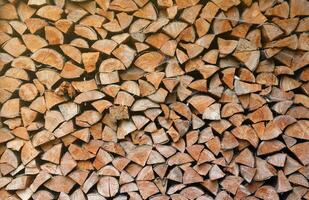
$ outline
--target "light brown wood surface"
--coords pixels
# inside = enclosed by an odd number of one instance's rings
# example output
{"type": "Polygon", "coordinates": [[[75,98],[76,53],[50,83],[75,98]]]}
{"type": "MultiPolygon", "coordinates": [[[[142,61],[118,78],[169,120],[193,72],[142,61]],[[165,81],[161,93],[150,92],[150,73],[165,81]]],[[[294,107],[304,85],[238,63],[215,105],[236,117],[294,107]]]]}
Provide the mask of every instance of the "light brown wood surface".
{"type": "Polygon", "coordinates": [[[309,0],[0,0],[0,200],[56,199],[61,200],[103,200],[107,199],[126,200],[213,200],[274,200],[285,199],[290,200],[309,199],[309,0]]]}

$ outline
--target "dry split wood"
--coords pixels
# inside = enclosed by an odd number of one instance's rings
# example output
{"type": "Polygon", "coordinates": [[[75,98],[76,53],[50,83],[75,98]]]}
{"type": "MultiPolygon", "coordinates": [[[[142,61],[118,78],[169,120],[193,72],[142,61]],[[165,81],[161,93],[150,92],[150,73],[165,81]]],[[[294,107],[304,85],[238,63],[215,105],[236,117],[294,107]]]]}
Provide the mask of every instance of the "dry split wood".
{"type": "Polygon", "coordinates": [[[309,33],[309,0],[0,0],[0,200],[32,199],[85,200],[125,199],[136,200],[146,199],[155,200],[250,200],[309,199],[309,33]]]}

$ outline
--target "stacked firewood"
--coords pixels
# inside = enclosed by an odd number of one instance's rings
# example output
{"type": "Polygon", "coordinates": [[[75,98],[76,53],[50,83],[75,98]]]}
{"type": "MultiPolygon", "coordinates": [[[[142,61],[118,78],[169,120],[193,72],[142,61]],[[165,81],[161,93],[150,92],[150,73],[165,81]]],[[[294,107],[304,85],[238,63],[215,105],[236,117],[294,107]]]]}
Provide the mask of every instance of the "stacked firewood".
{"type": "Polygon", "coordinates": [[[309,0],[0,0],[0,199],[45,200],[51,199],[68,200],[141,199],[162,200],[229,200],[235,199],[250,200],[309,199],[309,43],[309,0]]]}

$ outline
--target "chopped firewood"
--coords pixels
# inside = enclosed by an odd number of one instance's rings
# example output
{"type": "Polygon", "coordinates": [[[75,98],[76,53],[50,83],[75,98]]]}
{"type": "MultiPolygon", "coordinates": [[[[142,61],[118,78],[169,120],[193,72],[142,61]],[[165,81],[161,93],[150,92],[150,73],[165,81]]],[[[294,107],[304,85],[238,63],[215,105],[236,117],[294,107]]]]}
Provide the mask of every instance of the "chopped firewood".
{"type": "Polygon", "coordinates": [[[7,185],[5,189],[8,190],[17,190],[26,189],[29,185],[31,182],[32,181],[30,176],[20,176],[14,179],[7,185]]]}
{"type": "Polygon", "coordinates": [[[221,116],[224,118],[229,117],[237,113],[240,113],[244,111],[241,105],[236,103],[228,103],[224,105],[221,111],[221,116]]]}
{"type": "Polygon", "coordinates": [[[18,57],[26,51],[26,46],[22,44],[22,43],[19,38],[11,38],[11,39],[5,42],[3,46],[3,50],[11,55],[15,57],[18,57]]]}
{"type": "Polygon", "coordinates": [[[293,183],[294,184],[300,185],[306,187],[308,186],[308,182],[306,178],[302,175],[298,173],[295,173],[291,175],[288,178],[289,182],[293,183]]]}
{"type": "Polygon", "coordinates": [[[15,77],[16,79],[25,80],[29,80],[29,78],[26,71],[22,69],[16,68],[11,68],[13,69],[9,69],[6,73],[5,75],[9,77],[15,77]]]}
{"type": "Polygon", "coordinates": [[[236,157],[235,162],[238,163],[251,167],[254,167],[255,163],[255,162],[252,152],[248,149],[247,148],[244,150],[236,157]]]}
{"type": "MultiPolygon", "coordinates": [[[[217,15],[218,16],[213,18],[215,18],[213,22],[213,28],[212,28],[215,35],[220,34],[231,31],[232,30],[232,26],[231,26],[230,22],[223,12],[221,12],[217,15]]],[[[211,13],[214,14],[215,16],[215,13],[211,13]]],[[[214,17],[212,16],[211,16],[212,18],[214,17]]],[[[217,12],[216,10],[215,12],[217,12]]]]}
{"type": "MultiPolygon", "coordinates": [[[[45,37],[49,44],[52,45],[63,44],[64,40],[64,37],[60,30],[59,31],[56,27],[50,26],[45,26],[44,31],[45,29],[45,37]]],[[[61,23],[59,19],[56,23],[58,22],[58,25],[62,24],[61,23]]]]}
{"type": "Polygon", "coordinates": [[[241,81],[235,80],[235,90],[236,94],[241,95],[250,93],[260,91],[261,89],[261,85],[257,84],[253,84],[247,83],[241,81]]]}
{"type": "Polygon", "coordinates": [[[117,43],[116,42],[112,40],[105,39],[103,40],[98,40],[90,47],[92,48],[106,54],[110,55],[110,53],[114,50],[117,45],[117,43]]]}
{"type": "Polygon", "coordinates": [[[119,189],[119,185],[117,179],[113,177],[111,177],[105,176],[100,179],[97,185],[98,193],[102,195],[104,197],[112,197],[116,195],[119,189]]]}
{"type": "Polygon", "coordinates": [[[224,177],[225,175],[221,169],[216,165],[213,165],[213,166],[209,172],[209,176],[210,180],[216,180],[224,177]]]}
{"type": "Polygon", "coordinates": [[[255,24],[259,24],[264,23],[267,19],[262,13],[260,10],[257,2],[256,2],[252,4],[251,7],[246,9],[242,14],[242,18],[245,22],[255,24]]]}
{"type": "Polygon", "coordinates": [[[68,149],[74,160],[87,160],[93,157],[94,157],[94,155],[87,151],[85,148],[79,147],[77,145],[71,144],[68,149]]]}
{"type": "Polygon", "coordinates": [[[34,147],[36,147],[43,144],[53,140],[55,139],[54,135],[50,132],[46,130],[43,130],[34,135],[32,139],[32,144],[33,142],[34,147]]]}
{"type": "Polygon", "coordinates": [[[308,150],[308,143],[306,142],[303,143],[300,143],[295,145],[290,148],[290,149],[296,156],[297,157],[298,157],[302,164],[307,165],[309,163],[308,150]]]}
{"type": "Polygon", "coordinates": [[[140,192],[143,199],[146,199],[151,196],[159,192],[159,191],[157,187],[153,182],[147,181],[137,181],[138,188],[140,192]]]}
{"type": "Polygon", "coordinates": [[[206,108],[214,102],[214,99],[208,96],[198,95],[196,96],[194,96],[187,101],[201,114],[203,114],[206,108]]]}
{"type": "Polygon", "coordinates": [[[146,146],[148,145],[144,146],[138,147],[134,149],[129,153],[128,158],[129,159],[136,163],[142,165],[143,167],[146,163],[149,156],[151,152],[151,146],[146,146]]]}
{"type": "Polygon", "coordinates": [[[32,52],[36,52],[35,51],[40,49],[46,46],[47,46],[47,42],[42,38],[38,36],[31,34],[26,34],[22,36],[23,41],[25,44],[27,48],[28,49],[32,52]]]}
{"type": "Polygon", "coordinates": [[[52,66],[56,68],[57,69],[61,70],[63,66],[63,59],[61,55],[56,51],[52,49],[44,48],[38,50],[30,57],[34,60],[43,64],[52,66]]]}
{"type": "Polygon", "coordinates": [[[249,183],[251,182],[256,172],[256,169],[254,168],[252,168],[242,165],[240,167],[240,173],[241,173],[243,178],[249,183]]]}
{"type": "Polygon", "coordinates": [[[76,124],[78,124],[80,126],[84,127],[88,127],[98,122],[101,118],[102,117],[101,114],[96,111],[92,110],[89,110],[76,117],[76,124]]]}
{"type": "Polygon", "coordinates": [[[284,166],[286,159],[286,154],[280,153],[276,153],[278,154],[275,154],[271,156],[267,157],[267,162],[268,162],[273,165],[275,166],[282,167],[284,166]]]}
{"type": "Polygon", "coordinates": [[[57,164],[59,164],[61,155],[62,145],[63,144],[58,144],[52,147],[48,150],[42,155],[42,160],[44,160],[57,164]]]}
{"type": "Polygon", "coordinates": [[[279,196],[276,191],[274,187],[268,185],[264,185],[266,186],[263,186],[257,189],[256,193],[255,191],[255,196],[259,198],[266,199],[268,199],[279,200],[279,196]]]}
{"type": "Polygon", "coordinates": [[[164,27],[163,26],[163,31],[165,32],[173,38],[176,38],[187,26],[187,24],[183,22],[176,21],[171,23],[170,23],[164,27]]]}
{"type": "Polygon", "coordinates": [[[75,168],[77,164],[76,162],[70,154],[70,153],[66,152],[68,153],[65,153],[61,159],[60,164],[60,168],[61,170],[63,175],[67,175],[69,172],[75,168]]]}
{"type": "Polygon", "coordinates": [[[20,99],[16,98],[17,99],[11,99],[5,102],[2,107],[0,111],[0,116],[3,117],[8,118],[12,118],[16,117],[20,115],[20,99]]]}
{"type": "Polygon", "coordinates": [[[240,185],[243,180],[241,177],[233,176],[228,176],[226,177],[225,177],[223,181],[220,183],[222,187],[233,194],[236,194],[236,192],[238,189],[240,185]]]}
{"type": "Polygon", "coordinates": [[[249,119],[255,123],[262,121],[268,121],[273,119],[273,116],[271,110],[266,106],[264,106],[249,114],[248,117],[249,119]]]}
{"type": "Polygon", "coordinates": [[[238,43],[238,41],[234,40],[225,40],[221,38],[218,38],[218,44],[219,52],[224,55],[224,54],[228,54],[232,53],[235,49],[238,43]]]}
{"type": "Polygon", "coordinates": [[[44,186],[53,191],[58,192],[63,192],[67,193],[72,189],[75,184],[75,182],[69,178],[68,178],[64,176],[54,176],[44,184],[44,186]],[[60,184],[61,183],[63,184],[60,184]]]}
{"type": "Polygon", "coordinates": [[[35,178],[30,186],[30,189],[34,192],[44,183],[52,177],[49,173],[45,172],[40,172],[35,178]]]}
{"type": "Polygon", "coordinates": [[[39,151],[35,149],[31,143],[32,142],[26,142],[21,150],[21,155],[22,163],[25,164],[29,163],[30,161],[36,157],[39,153],[39,151]]]}
{"type": "Polygon", "coordinates": [[[238,138],[241,139],[246,140],[252,145],[255,147],[257,147],[259,140],[256,133],[252,127],[245,125],[241,126],[240,126],[232,130],[233,135],[238,138]]]}
{"type": "Polygon", "coordinates": [[[278,179],[276,188],[277,192],[282,193],[282,192],[286,192],[293,189],[288,180],[286,176],[285,176],[283,171],[281,170],[279,171],[278,172],[278,179]]]}
{"type": "Polygon", "coordinates": [[[292,0],[290,4],[290,10],[291,14],[290,14],[293,19],[296,16],[302,16],[300,15],[308,16],[309,14],[307,9],[309,5],[308,4],[307,0],[302,0],[298,1],[292,0]]]}
{"type": "Polygon", "coordinates": [[[63,11],[60,7],[56,6],[48,5],[46,6],[44,6],[39,9],[36,14],[41,17],[44,18],[54,21],[56,21],[61,18],[61,15],[63,11]]]}
{"type": "Polygon", "coordinates": [[[60,47],[64,54],[66,55],[78,63],[81,63],[81,52],[76,48],[70,45],[63,44],[65,45],[60,45],[60,47]]]}
{"type": "Polygon", "coordinates": [[[185,44],[181,43],[180,46],[184,48],[186,50],[187,54],[188,55],[190,59],[195,57],[199,55],[203,50],[204,48],[202,46],[195,44],[185,44]]]}
{"type": "Polygon", "coordinates": [[[259,181],[265,180],[270,178],[271,177],[275,175],[276,170],[264,160],[258,157],[256,159],[256,173],[254,177],[254,180],[259,181]]]}
{"type": "Polygon", "coordinates": [[[281,150],[286,146],[283,143],[277,140],[272,140],[270,141],[265,141],[261,142],[257,150],[257,155],[263,155],[276,152],[281,150]]]}
{"type": "Polygon", "coordinates": [[[3,51],[0,55],[0,196],[4,199],[92,199],[150,199],[154,200],[217,199],[309,199],[308,180],[309,98],[309,52],[309,0],[213,0],[209,1],[193,0],[69,0],[32,0],[24,1],[10,0],[0,2],[0,43],[3,51]]]}
{"type": "Polygon", "coordinates": [[[142,55],[138,58],[137,59],[134,64],[138,67],[147,72],[151,72],[153,71],[160,65],[164,58],[164,56],[157,52],[149,52],[142,55]]]}
{"type": "Polygon", "coordinates": [[[34,84],[28,83],[23,85],[22,85],[19,90],[19,95],[22,100],[27,101],[31,101],[37,96],[38,92],[38,91],[34,84]]]}
{"type": "Polygon", "coordinates": [[[74,33],[84,38],[88,38],[90,40],[97,40],[98,36],[97,38],[97,33],[91,28],[87,26],[83,25],[75,25],[74,29],[74,33]]]}

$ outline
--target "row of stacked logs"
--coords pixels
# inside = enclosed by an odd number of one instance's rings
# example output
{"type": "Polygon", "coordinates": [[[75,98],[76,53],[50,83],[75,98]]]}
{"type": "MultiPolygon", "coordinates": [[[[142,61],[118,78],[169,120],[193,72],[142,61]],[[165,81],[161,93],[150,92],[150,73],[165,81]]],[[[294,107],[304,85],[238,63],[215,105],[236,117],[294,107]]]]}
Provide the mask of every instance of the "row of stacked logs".
{"type": "Polygon", "coordinates": [[[102,200],[106,199],[133,200],[149,199],[154,200],[230,200],[234,199],[249,200],[309,199],[309,37],[309,0],[0,0],[0,199],[45,200],[51,199],[68,200],[102,200]]]}

